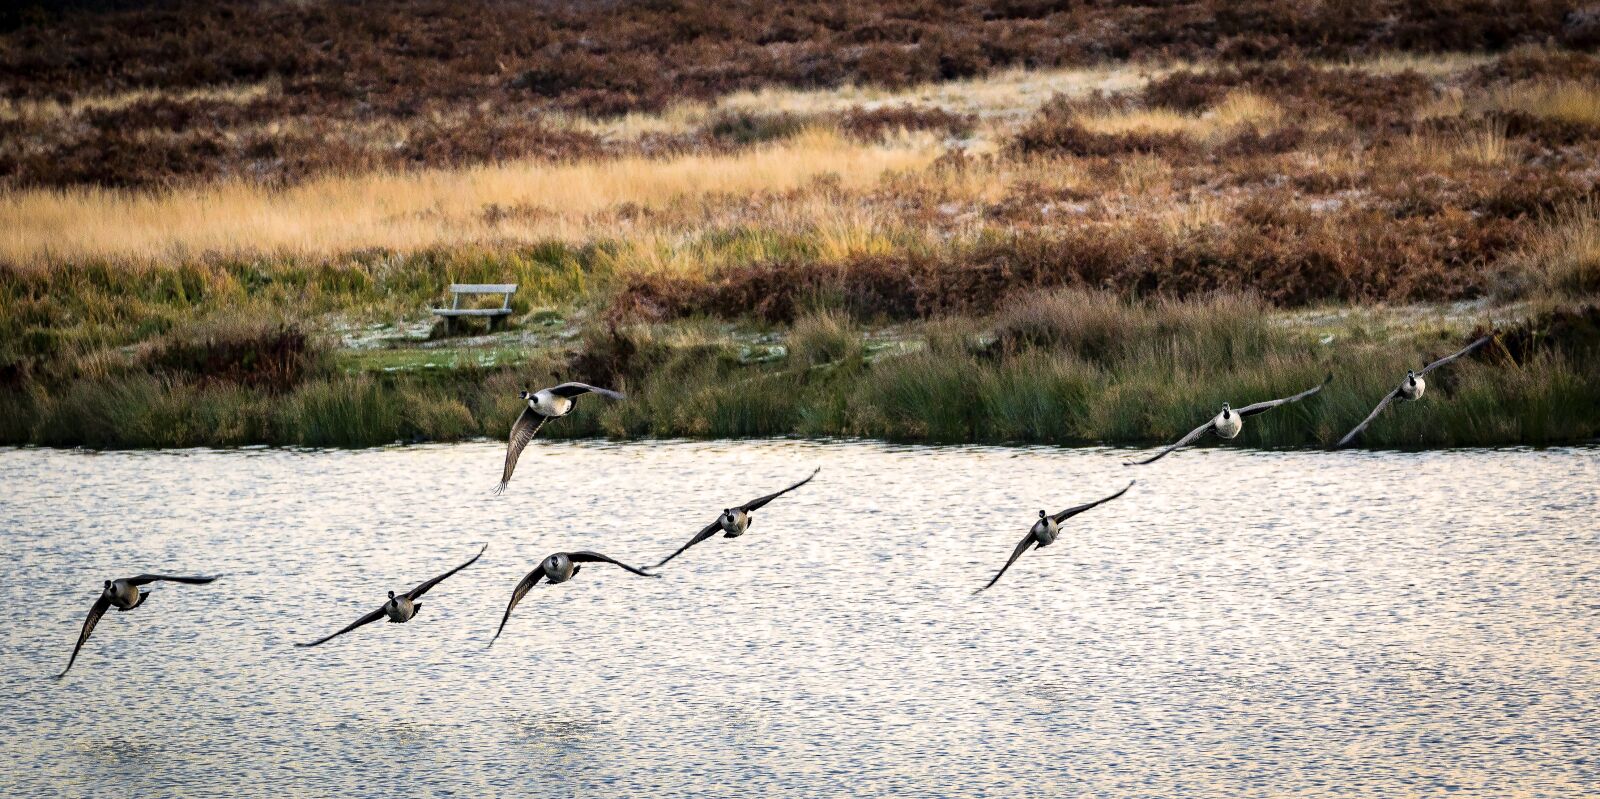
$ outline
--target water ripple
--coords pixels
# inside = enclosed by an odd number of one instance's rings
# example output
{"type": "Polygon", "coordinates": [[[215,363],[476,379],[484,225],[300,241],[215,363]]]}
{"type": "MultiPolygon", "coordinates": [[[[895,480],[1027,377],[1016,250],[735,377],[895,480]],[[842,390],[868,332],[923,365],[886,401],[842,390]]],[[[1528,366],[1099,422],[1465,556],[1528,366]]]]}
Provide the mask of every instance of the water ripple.
{"type": "Polygon", "coordinates": [[[32,449],[0,451],[0,534],[11,566],[0,593],[12,623],[0,629],[0,786],[17,795],[160,794],[751,795],[1190,796],[1586,796],[1600,789],[1593,742],[1600,739],[1600,460],[1593,449],[1327,454],[1197,449],[1130,471],[1117,450],[889,446],[860,442],[540,443],[527,451],[506,497],[489,496],[502,453],[495,443],[337,451],[272,450],[90,453],[32,449]],[[750,535],[701,543],[649,581],[595,565],[570,584],[535,588],[493,649],[485,648],[516,581],[550,551],[589,548],[645,565],[676,549],[719,510],[795,481],[818,464],[816,482],[760,511],[750,535]],[[152,570],[228,573],[214,586],[162,585],[139,612],[107,615],[67,680],[54,682],[101,579],[152,570]],[[290,646],[337,629],[399,591],[466,559],[479,541],[491,546],[481,562],[430,593],[409,625],[374,624],[312,651],[290,646]],[[1035,515],[1113,492],[1132,476],[1141,482],[1125,499],[1072,520],[1060,544],[1027,554],[992,591],[971,595],[1004,561],[1035,515]]]}

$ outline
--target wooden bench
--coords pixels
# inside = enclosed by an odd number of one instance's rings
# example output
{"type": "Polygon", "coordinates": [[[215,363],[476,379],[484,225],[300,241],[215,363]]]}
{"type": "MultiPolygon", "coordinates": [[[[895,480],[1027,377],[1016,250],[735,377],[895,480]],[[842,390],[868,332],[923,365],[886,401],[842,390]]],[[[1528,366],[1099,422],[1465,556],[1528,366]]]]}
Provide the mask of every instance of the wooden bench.
{"type": "Polygon", "coordinates": [[[517,284],[451,284],[452,303],[450,308],[432,308],[432,313],[444,318],[446,335],[451,332],[452,319],[456,317],[487,317],[490,333],[497,318],[508,316],[513,312],[509,305],[510,296],[517,290],[517,284]],[[463,295],[492,295],[503,294],[501,307],[497,308],[461,308],[461,299],[463,295]]]}

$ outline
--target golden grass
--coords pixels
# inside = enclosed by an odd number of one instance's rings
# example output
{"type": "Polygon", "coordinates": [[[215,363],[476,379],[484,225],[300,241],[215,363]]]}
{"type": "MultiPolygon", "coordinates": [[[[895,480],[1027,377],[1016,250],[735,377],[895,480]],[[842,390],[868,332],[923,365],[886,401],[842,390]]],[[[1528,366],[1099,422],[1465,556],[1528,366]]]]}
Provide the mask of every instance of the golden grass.
{"type": "Polygon", "coordinates": [[[1515,153],[1515,148],[1506,135],[1504,123],[1496,123],[1454,134],[1430,135],[1414,134],[1405,142],[1384,155],[1384,160],[1397,168],[1418,169],[1441,172],[1460,167],[1486,166],[1499,166],[1508,163],[1515,153]]]}
{"type": "Polygon", "coordinates": [[[1600,293],[1600,206],[1593,202],[1586,202],[1567,208],[1544,225],[1533,236],[1527,247],[1513,258],[1513,262],[1536,277],[1544,289],[1580,296],[1594,296],[1600,293]]]}
{"type": "Polygon", "coordinates": [[[1418,117],[1425,119],[1489,112],[1519,112],[1542,118],[1587,125],[1600,125],[1600,81],[1527,81],[1470,94],[1457,91],[1444,94],[1419,110],[1418,117]]]}
{"type": "Polygon", "coordinates": [[[1182,135],[1201,141],[1217,138],[1245,126],[1270,127],[1277,125],[1283,119],[1283,110],[1270,100],[1249,92],[1235,90],[1215,106],[1200,114],[1185,114],[1162,108],[1115,109],[1079,115],[1075,118],[1085,128],[1095,133],[1113,134],[1139,132],[1182,135]]]}
{"type": "Polygon", "coordinates": [[[558,123],[616,141],[632,141],[649,134],[691,132],[720,112],[783,113],[812,117],[859,107],[867,109],[905,105],[932,106],[956,113],[969,113],[984,117],[1020,118],[1032,112],[1057,93],[1078,98],[1097,90],[1109,93],[1139,88],[1151,78],[1181,67],[1178,63],[1149,68],[1126,64],[1102,67],[1033,71],[1017,69],[965,80],[923,84],[901,89],[850,85],[827,89],[801,89],[770,87],[731,94],[713,103],[697,102],[681,103],[655,114],[633,113],[605,120],[567,116],[555,117],[558,123]]]}
{"type": "Polygon", "coordinates": [[[210,101],[243,104],[259,98],[281,93],[281,85],[276,79],[259,83],[186,90],[179,92],[156,89],[141,89],[109,94],[79,96],[65,104],[52,100],[40,100],[0,98],[0,120],[8,121],[21,120],[44,122],[64,119],[91,110],[120,110],[139,102],[165,98],[181,102],[210,101]]]}
{"type": "Polygon", "coordinates": [[[549,240],[583,241],[620,234],[628,229],[610,212],[622,207],[683,210],[724,197],[794,190],[825,176],[841,189],[864,189],[888,172],[923,168],[940,152],[931,136],[909,137],[882,144],[862,144],[827,130],[812,129],[786,141],[723,155],[690,155],[667,159],[636,157],[573,163],[517,162],[467,169],[325,177],[279,191],[235,182],[153,195],[109,190],[26,191],[0,195],[0,260],[37,267],[60,261],[102,260],[133,265],[208,256],[286,256],[330,258],[356,250],[379,247],[402,252],[443,245],[549,240]]]}
{"type": "MultiPolygon", "coordinates": [[[[772,87],[732,94],[712,103],[696,102],[677,104],[658,114],[633,113],[603,120],[568,115],[553,117],[555,123],[617,141],[632,141],[649,134],[689,133],[720,112],[787,113],[808,117],[860,107],[868,109],[904,105],[935,107],[954,113],[972,114],[997,125],[1028,116],[1056,94],[1078,99],[1097,91],[1108,94],[1133,90],[1174,71],[1205,69],[1205,64],[1177,61],[1147,64],[1127,63],[1085,68],[1041,70],[1014,69],[963,80],[922,84],[900,89],[850,85],[826,89],[799,89],[772,87]]],[[[1344,62],[1319,62],[1317,66],[1360,70],[1380,74],[1414,71],[1434,78],[1451,75],[1493,61],[1493,56],[1461,53],[1429,54],[1390,53],[1344,62]]],[[[1213,125],[1259,124],[1282,113],[1261,98],[1241,94],[1234,107],[1218,107],[1213,125]]],[[[1192,119],[1181,121],[1151,118],[1148,123],[1157,130],[1163,125],[1189,129],[1201,124],[1192,119]]]]}
{"type": "Polygon", "coordinates": [[[1572,82],[1528,82],[1496,90],[1490,93],[1491,101],[1498,109],[1521,111],[1541,117],[1593,126],[1600,125],[1600,81],[1572,82]]]}
{"type": "Polygon", "coordinates": [[[1322,67],[1352,69],[1375,74],[1395,74],[1409,71],[1430,77],[1445,77],[1493,62],[1497,56],[1480,53],[1418,53],[1396,52],[1392,53],[1381,53],[1358,59],[1318,62],[1322,67]]]}
{"type": "Polygon", "coordinates": [[[731,94],[712,102],[688,102],[674,105],[659,113],[632,113],[618,117],[600,119],[554,114],[549,119],[554,125],[597,135],[611,142],[634,142],[647,135],[691,133],[722,113],[789,114],[801,117],[816,117],[857,108],[868,109],[913,105],[978,116],[980,123],[967,147],[976,152],[993,151],[1010,126],[1032,113],[1053,96],[1083,97],[1095,91],[1110,93],[1140,88],[1152,78],[1192,65],[1178,62],[1145,66],[1129,64],[1102,67],[1042,70],[1015,69],[966,80],[922,84],[901,89],[850,85],[826,89],[765,88],[731,94]]]}
{"type": "Polygon", "coordinates": [[[868,108],[909,104],[938,107],[951,112],[991,116],[1019,116],[1031,113],[1057,93],[1079,98],[1097,90],[1109,93],[1139,88],[1151,79],[1186,65],[1175,63],[1158,65],[1123,64],[1101,67],[1034,71],[1015,69],[970,79],[920,85],[899,90],[851,86],[828,90],[767,89],[730,95],[719,102],[721,109],[812,114],[839,111],[860,105],[868,108]]]}
{"type": "MultiPolygon", "coordinates": [[[[328,260],[373,247],[404,253],[430,248],[555,240],[573,243],[613,241],[613,257],[635,269],[676,271],[758,259],[782,248],[760,236],[718,236],[753,225],[770,234],[805,236],[822,259],[889,252],[935,227],[944,238],[980,232],[988,223],[972,209],[993,206],[1019,190],[1058,197],[1107,190],[1076,158],[977,158],[961,169],[925,170],[943,148],[932,134],[903,135],[878,144],[858,142],[816,127],[791,138],[731,153],[597,159],[581,162],[518,161],[470,168],[323,176],[283,190],[234,181],[149,194],[112,190],[22,190],[0,193],[0,262],[42,268],[54,263],[100,260],[126,266],[214,257],[284,257],[328,260]],[[936,197],[937,214],[913,218],[867,195],[887,178],[919,196],[936,197]]],[[[737,110],[815,115],[856,107],[911,103],[978,115],[985,120],[968,153],[983,153],[1052,96],[1133,89],[1166,72],[1204,65],[1171,62],[1029,72],[1014,70],[973,79],[893,90],[850,86],[826,90],[768,89],[731,95],[713,104],[682,104],[655,115],[631,115],[607,121],[567,117],[562,124],[619,138],[693,130],[716,112],[737,110]]],[[[1284,123],[1284,109],[1260,95],[1237,90],[1203,113],[1185,114],[1164,110],[1101,110],[1080,117],[1095,132],[1158,131],[1210,142],[1247,126],[1270,128],[1284,123]]],[[[1174,236],[1222,223],[1228,203],[1170,195],[1175,168],[1157,156],[1122,158],[1110,186],[1125,197],[1105,210],[1107,217],[1153,213],[1174,236]]],[[[1409,167],[1501,165],[1514,155],[1502,129],[1488,128],[1452,138],[1418,138],[1383,158],[1409,167]]],[[[1434,103],[1493,102],[1576,120],[1600,114],[1595,84],[1522,84],[1472,98],[1457,96],[1434,103]]],[[[1332,66],[1382,72],[1409,70],[1438,75],[1459,72],[1490,60],[1483,56],[1448,54],[1436,56],[1386,55],[1332,66]]],[[[1323,173],[1359,176],[1373,156],[1339,150],[1290,156],[1315,161],[1323,173]]],[[[238,103],[282,89],[273,82],[193,94],[238,103]]],[[[155,95],[133,92],[76,100],[75,105],[113,107],[155,95]]],[[[394,131],[360,130],[356,138],[394,136],[394,131]]],[[[0,103],[0,113],[23,113],[24,105],[0,103]]],[[[35,103],[26,113],[67,113],[35,103]]]]}

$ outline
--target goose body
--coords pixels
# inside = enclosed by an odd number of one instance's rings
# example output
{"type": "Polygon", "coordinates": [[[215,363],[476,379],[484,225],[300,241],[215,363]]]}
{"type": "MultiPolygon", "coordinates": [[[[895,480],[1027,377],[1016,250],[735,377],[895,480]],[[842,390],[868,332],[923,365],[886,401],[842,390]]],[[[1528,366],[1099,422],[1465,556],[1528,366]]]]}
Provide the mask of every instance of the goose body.
{"type": "Polygon", "coordinates": [[[1241,432],[1243,424],[1243,418],[1240,414],[1233,412],[1228,403],[1224,403],[1221,411],[1212,421],[1213,430],[1220,437],[1226,439],[1233,439],[1241,432]]]}
{"type": "Polygon", "coordinates": [[[569,397],[554,394],[551,389],[543,389],[536,392],[521,392],[520,396],[527,401],[528,407],[541,416],[548,418],[557,418],[570,413],[575,406],[574,400],[569,397]]]}
{"type": "Polygon", "coordinates": [[[1399,387],[1399,398],[1408,401],[1414,401],[1418,399],[1424,394],[1426,387],[1425,379],[1419,376],[1413,371],[1408,371],[1406,380],[1399,387]]]}
{"type": "Polygon", "coordinates": [[[1051,545],[1059,538],[1061,522],[1106,502],[1119,498],[1133,486],[1135,482],[1131,481],[1124,489],[1101,499],[1068,508],[1054,514],[1050,514],[1043,510],[1039,510],[1039,517],[1030,528],[1028,533],[1016,546],[1007,562],[993,577],[988,583],[974,592],[980,592],[993,586],[1025,552],[1051,545]]]}
{"type": "Polygon", "coordinates": [[[1043,547],[1054,543],[1060,533],[1060,524],[1042,509],[1039,512],[1039,520],[1035,522],[1030,531],[1030,535],[1036,542],[1036,547],[1043,547]]]}
{"type": "Polygon", "coordinates": [[[554,584],[567,582],[579,573],[583,563],[609,563],[639,576],[655,577],[659,576],[616,560],[599,553],[585,550],[573,552],[557,552],[546,557],[517,584],[497,630],[489,645],[493,645],[503,631],[513,610],[534,586],[542,580],[554,584]]]}
{"type": "Polygon", "coordinates": [[[397,596],[394,592],[389,591],[389,600],[384,607],[384,611],[390,623],[404,623],[415,617],[420,604],[409,597],[402,595],[397,596]]]}
{"type": "Polygon", "coordinates": [[[724,510],[718,521],[720,529],[724,531],[724,537],[729,538],[738,537],[748,530],[752,520],[752,511],[748,511],[741,508],[733,508],[724,510]]]}
{"type": "Polygon", "coordinates": [[[148,594],[140,591],[129,579],[116,579],[105,583],[102,594],[112,607],[120,611],[126,611],[138,606],[148,594]]]}
{"type": "Polygon", "coordinates": [[[624,395],[620,392],[576,382],[570,382],[532,392],[522,390],[517,396],[527,404],[511,427],[503,467],[502,478],[495,488],[494,493],[502,493],[508,485],[521,453],[548,420],[565,416],[572,412],[576,404],[576,398],[584,394],[593,393],[614,400],[624,399],[624,395]]]}
{"type": "Polygon", "coordinates": [[[716,519],[702,529],[687,543],[657,563],[654,567],[659,568],[691,547],[713,536],[720,530],[725,538],[735,538],[744,534],[750,527],[753,520],[753,513],[780,496],[799,488],[812,480],[820,470],[819,466],[806,478],[777,492],[757,498],[737,507],[723,509],[716,519]]]}
{"type": "Polygon", "coordinates": [[[104,581],[101,592],[94,603],[82,627],[67,667],[57,676],[58,680],[64,677],[71,668],[84,645],[106,611],[114,607],[120,612],[130,611],[142,605],[149,596],[149,592],[140,590],[141,586],[160,581],[194,584],[205,584],[215,581],[218,577],[196,577],[150,574],[144,574],[134,577],[104,581]]]}
{"type": "Polygon", "coordinates": [[[547,582],[554,584],[562,583],[572,578],[581,570],[581,566],[573,562],[572,557],[565,553],[555,553],[543,560],[538,568],[547,582]]]}

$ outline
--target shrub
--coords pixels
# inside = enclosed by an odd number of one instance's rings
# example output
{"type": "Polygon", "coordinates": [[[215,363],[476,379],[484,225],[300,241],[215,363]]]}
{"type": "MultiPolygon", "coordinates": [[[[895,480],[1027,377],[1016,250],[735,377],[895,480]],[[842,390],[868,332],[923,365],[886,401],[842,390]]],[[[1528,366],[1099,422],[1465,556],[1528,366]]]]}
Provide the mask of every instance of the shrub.
{"type": "Polygon", "coordinates": [[[326,372],[327,366],[327,349],[297,323],[262,319],[244,319],[224,317],[175,331],[153,342],[143,351],[140,361],[147,370],[154,374],[195,381],[203,384],[220,383],[278,392],[291,389],[310,377],[326,372]]]}

